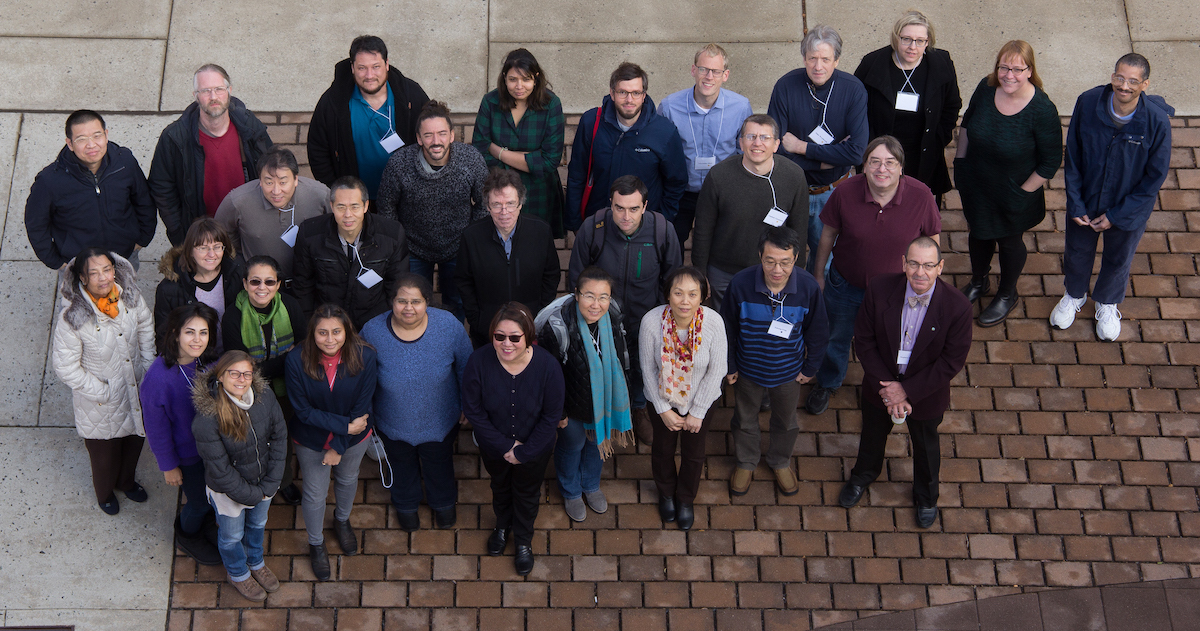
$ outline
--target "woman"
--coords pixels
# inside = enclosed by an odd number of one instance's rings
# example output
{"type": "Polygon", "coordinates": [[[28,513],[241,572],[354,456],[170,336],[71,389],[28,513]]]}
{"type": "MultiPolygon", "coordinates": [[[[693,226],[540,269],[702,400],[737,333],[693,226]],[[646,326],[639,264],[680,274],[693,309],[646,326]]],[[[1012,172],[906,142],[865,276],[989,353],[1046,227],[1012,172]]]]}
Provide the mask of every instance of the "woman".
{"type": "Polygon", "coordinates": [[[471,422],[484,465],[490,476],[496,526],[486,543],[489,556],[502,555],[510,536],[515,539],[515,570],[521,576],[529,575],[535,563],[531,548],[534,526],[540,503],[542,482],[555,440],[555,428],[562,417],[564,390],[562,371],[554,357],[544,350],[530,344],[535,334],[533,317],[521,303],[505,303],[493,318],[489,327],[493,336],[492,346],[478,348],[469,358],[463,375],[463,408],[466,419],[471,422]]]}
{"type": "Polygon", "coordinates": [[[53,333],[52,364],[59,379],[71,388],[76,428],[88,451],[97,501],[101,509],[109,515],[117,515],[119,506],[114,490],[121,490],[129,500],[141,503],[148,499],[146,491],[134,478],[144,440],[143,419],[137,385],[154,358],[153,330],[150,312],[141,296],[132,265],[118,255],[98,248],[88,248],[71,260],[59,273],[59,283],[64,305],[53,333]]]}
{"type": "Polygon", "coordinates": [[[331,574],[328,554],[324,544],[323,525],[331,475],[335,481],[335,506],[333,528],[344,556],[358,555],[358,542],[349,520],[358,483],[359,466],[369,444],[373,423],[370,417],[372,397],[376,386],[376,353],[356,333],[350,317],[341,307],[327,304],[316,308],[310,320],[308,333],[299,352],[291,352],[286,359],[287,393],[294,411],[291,437],[302,473],[303,494],[302,509],[307,532],[312,567],[317,580],[329,580],[331,574]]]}
{"type": "MultiPolygon", "coordinates": [[[[205,303],[217,311],[219,322],[223,319],[225,312],[233,307],[237,295],[242,289],[243,268],[236,262],[231,240],[225,228],[211,218],[201,218],[191,225],[182,244],[168,251],[158,265],[163,277],[157,288],[154,309],[155,330],[160,338],[165,332],[167,315],[177,307],[198,302],[205,303]]],[[[215,333],[218,354],[224,349],[219,329],[215,333]]]]}
{"type": "Polygon", "coordinates": [[[362,336],[377,349],[379,377],[374,400],[375,422],[394,475],[391,493],[401,529],[411,532],[421,528],[417,511],[422,498],[422,477],[424,482],[424,496],[433,514],[433,524],[440,529],[453,528],[456,523],[457,483],[452,459],[462,412],[462,377],[473,347],[461,323],[448,311],[428,308],[433,291],[428,279],[417,274],[404,274],[399,279],[390,312],[375,317],[364,326],[362,336]]]}
{"type": "Polygon", "coordinates": [[[601,515],[609,506],[600,486],[601,462],[613,453],[613,441],[622,446],[628,444],[632,425],[627,380],[629,362],[619,305],[611,299],[613,278],[599,267],[589,266],[580,273],[575,294],[554,301],[538,315],[539,344],[558,360],[562,367],[566,390],[564,416],[558,424],[558,439],[554,459],[558,481],[564,500],[564,508],[571,520],[581,523],[586,517],[586,506],[601,515]]]}
{"type": "Polygon", "coordinates": [[[680,530],[689,530],[694,522],[694,502],[704,468],[707,425],[705,420],[708,410],[722,394],[721,383],[727,369],[727,345],[724,324],[718,312],[700,305],[708,299],[709,287],[706,279],[696,267],[686,266],[673,270],[663,281],[669,304],[651,310],[642,318],[639,341],[644,387],[648,400],[662,421],[654,424],[651,466],[659,497],[659,513],[664,522],[675,521],[680,530]],[[680,446],[681,462],[678,472],[674,460],[677,442],[680,446]]]}
{"type": "Polygon", "coordinates": [[[510,168],[519,172],[527,193],[522,211],[550,223],[555,238],[564,237],[562,186],[558,170],[564,148],[564,117],[560,100],[550,89],[550,84],[537,61],[528,50],[522,48],[511,51],[504,60],[495,89],[484,96],[475,122],[472,143],[484,157],[488,167],[510,168]]]}
{"type": "Polygon", "coordinates": [[[206,495],[217,514],[218,548],[230,582],[244,598],[257,602],[265,601],[266,594],[279,589],[279,582],[265,563],[263,556],[264,530],[272,497],[277,491],[283,471],[287,434],[286,423],[275,396],[256,370],[251,357],[243,351],[229,351],[196,380],[192,395],[197,414],[193,424],[193,432],[205,469],[206,495]]]}
{"type": "Polygon", "coordinates": [[[1033,48],[1026,42],[1017,40],[1006,43],[997,54],[994,71],[978,84],[962,120],[955,160],[955,179],[969,228],[969,245],[972,279],[962,292],[973,302],[983,297],[989,289],[988,275],[993,255],[998,246],[1000,253],[1000,278],[995,297],[977,318],[981,327],[1000,325],[1018,302],[1016,287],[1027,256],[1022,234],[1043,221],[1045,214],[1044,184],[1055,174],[1062,159],[1062,129],[1057,109],[1042,89],[1042,82],[1036,70],[1033,48]]]}
{"type": "Polygon", "coordinates": [[[147,439],[168,485],[182,488],[187,501],[182,507],[175,523],[175,544],[202,565],[220,565],[221,558],[213,541],[202,531],[212,511],[204,492],[204,469],[192,432],[195,410],[192,398],[192,388],[198,371],[216,359],[214,332],[217,326],[217,313],[210,307],[202,303],[175,308],[168,317],[165,337],[160,341],[160,354],[147,371],[140,388],[147,439]]]}
{"type": "Polygon", "coordinates": [[[865,55],[853,74],[863,82],[868,94],[867,115],[871,139],[884,135],[892,135],[900,140],[905,156],[904,173],[921,181],[930,187],[941,207],[942,195],[952,188],[944,154],[945,147],[953,140],[953,132],[962,104],[955,68],[949,53],[935,47],[935,31],[927,17],[919,11],[908,11],[893,26],[890,45],[865,55]]]}

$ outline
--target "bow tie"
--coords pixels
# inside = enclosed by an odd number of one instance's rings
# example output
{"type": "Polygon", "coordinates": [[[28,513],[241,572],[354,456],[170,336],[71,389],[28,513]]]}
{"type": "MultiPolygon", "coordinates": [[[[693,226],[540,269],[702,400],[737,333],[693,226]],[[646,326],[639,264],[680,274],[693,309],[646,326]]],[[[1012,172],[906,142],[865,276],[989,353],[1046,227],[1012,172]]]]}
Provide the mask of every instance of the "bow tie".
{"type": "Polygon", "coordinates": [[[919,296],[912,296],[908,297],[908,306],[915,308],[919,306],[928,306],[930,299],[930,295],[923,295],[919,296]]]}

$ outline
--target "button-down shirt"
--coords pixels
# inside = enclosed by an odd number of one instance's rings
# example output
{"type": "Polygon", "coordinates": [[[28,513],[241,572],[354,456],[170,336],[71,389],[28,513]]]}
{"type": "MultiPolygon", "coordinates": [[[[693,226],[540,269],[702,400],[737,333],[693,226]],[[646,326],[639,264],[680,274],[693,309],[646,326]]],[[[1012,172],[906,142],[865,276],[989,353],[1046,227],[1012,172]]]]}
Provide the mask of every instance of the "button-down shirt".
{"type": "Polygon", "coordinates": [[[713,107],[706,112],[694,101],[694,86],[668,95],[660,104],[660,113],[675,124],[682,139],[688,168],[688,191],[698,192],[710,167],[702,169],[697,169],[697,157],[715,157],[714,165],[738,151],[736,137],[742,122],[753,113],[749,100],[741,95],[726,89],[721,90],[713,107]]]}
{"type": "Polygon", "coordinates": [[[513,238],[515,234],[516,226],[514,223],[514,226],[507,238],[502,234],[498,227],[496,231],[499,238],[503,246],[505,254],[507,259],[511,260],[513,238]]]}
{"type": "MultiPolygon", "coordinates": [[[[910,284],[906,282],[905,301],[902,309],[901,324],[901,343],[898,350],[911,352],[923,321],[927,313],[933,293],[937,285],[936,281],[925,294],[917,294],[910,284]],[[927,296],[928,300],[923,304],[918,303],[915,307],[910,304],[910,297],[927,296]]],[[[899,373],[903,374],[909,362],[898,363],[899,373]]]]}

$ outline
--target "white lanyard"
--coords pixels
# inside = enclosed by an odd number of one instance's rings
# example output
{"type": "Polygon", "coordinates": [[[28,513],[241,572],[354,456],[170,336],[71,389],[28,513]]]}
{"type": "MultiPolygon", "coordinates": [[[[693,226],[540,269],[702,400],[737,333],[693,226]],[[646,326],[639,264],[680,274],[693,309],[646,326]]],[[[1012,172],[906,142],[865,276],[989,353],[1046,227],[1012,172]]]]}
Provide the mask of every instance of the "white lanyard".
{"type": "Polygon", "coordinates": [[[361,276],[366,270],[366,269],[361,260],[358,249],[356,244],[354,243],[347,242],[347,245],[353,253],[355,261],[360,265],[360,269],[356,276],[361,276]]]}
{"type": "Polygon", "coordinates": [[[194,383],[192,379],[188,376],[182,365],[180,364],[179,369],[181,373],[184,377],[188,384],[190,389],[194,387],[194,383]]]}
{"type": "MultiPolygon", "coordinates": [[[[284,209],[279,209],[279,213],[290,213],[289,217],[290,223],[288,230],[295,226],[294,215],[295,206],[294,203],[288,208],[284,209]]],[[[287,230],[284,231],[287,232],[287,230]]]]}
{"type": "Polygon", "coordinates": [[[750,174],[758,178],[765,179],[768,183],[771,189],[773,200],[773,204],[772,208],[778,208],[776,193],[771,176],[773,173],[773,165],[771,171],[765,176],[757,174],[743,165],[743,168],[750,174]]]}
{"type": "MultiPolygon", "coordinates": [[[[695,132],[692,119],[689,112],[687,118],[689,123],[689,127],[693,136],[693,142],[696,147],[697,157],[701,157],[701,145],[695,132]]],[[[717,144],[720,142],[721,132],[723,129],[723,120],[724,108],[721,106],[721,113],[719,120],[718,132],[714,141],[714,146],[711,154],[715,156],[717,148],[717,144]]],[[[721,96],[718,96],[718,101],[714,103],[714,107],[720,106],[720,102],[721,96]]],[[[695,104],[694,95],[691,102],[695,104]]],[[[701,117],[706,120],[707,114],[701,117]]],[[[696,103],[696,108],[700,107],[696,103]]],[[[702,131],[704,127],[702,122],[702,131]]]]}
{"type": "Polygon", "coordinates": [[[820,128],[829,129],[826,124],[826,115],[829,101],[831,101],[832,94],[836,81],[831,81],[830,85],[830,89],[825,101],[820,100],[816,95],[815,91],[811,83],[808,86],[812,98],[823,106],[820,128]]]}
{"type": "Polygon", "coordinates": [[[395,133],[393,122],[393,115],[394,113],[391,105],[388,106],[388,110],[389,114],[384,114],[373,108],[368,104],[368,109],[375,114],[385,118],[388,122],[388,133],[383,136],[385,138],[395,133]]]}
{"type": "Polygon", "coordinates": [[[780,298],[777,298],[768,291],[764,293],[772,303],[772,317],[773,321],[777,321],[792,325],[793,323],[786,319],[784,315],[785,300],[781,291],[780,298]],[[775,317],[775,308],[779,307],[779,315],[775,317]]]}
{"type": "Polygon", "coordinates": [[[911,93],[917,93],[915,86],[911,83],[911,79],[917,68],[921,63],[919,60],[917,65],[911,70],[907,71],[902,67],[900,66],[898,57],[896,57],[897,67],[905,77],[905,82],[902,86],[900,91],[903,92],[905,87],[910,88],[911,93]]]}

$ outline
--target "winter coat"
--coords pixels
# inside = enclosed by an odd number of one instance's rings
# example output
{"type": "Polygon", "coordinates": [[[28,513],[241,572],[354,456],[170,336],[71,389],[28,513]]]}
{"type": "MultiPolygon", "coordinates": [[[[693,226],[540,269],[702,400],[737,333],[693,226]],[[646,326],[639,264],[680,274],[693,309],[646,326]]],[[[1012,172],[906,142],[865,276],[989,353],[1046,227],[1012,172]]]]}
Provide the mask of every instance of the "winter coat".
{"type": "MultiPolygon", "coordinates": [[[[548,351],[562,366],[565,385],[564,416],[585,423],[593,423],[594,417],[590,373],[586,350],[579,326],[577,303],[574,296],[567,295],[551,303],[537,316],[538,345],[548,351]]],[[[628,376],[630,365],[621,310],[615,299],[610,302],[608,313],[611,323],[614,345],[628,384],[628,376]]]]}
{"type": "MultiPolygon", "coordinates": [[[[156,336],[165,335],[167,319],[171,311],[178,307],[197,303],[195,281],[192,275],[182,269],[180,262],[183,247],[179,246],[168,251],[159,262],[159,271],[163,277],[156,289],[154,309],[154,319],[156,336]]],[[[235,309],[234,304],[237,295],[244,289],[242,281],[246,274],[242,266],[234,257],[234,252],[227,251],[221,265],[221,274],[226,311],[235,309]]]]}
{"type": "MultiPolygon", "coordinates": [[[[153,199],[159,210],[171,245],[181,245],[193,220],[207,215],[204,199],[204,150],[199,143],[199,105],[194,102],[186,108],[181,116],[166,127],[161,134],[152,160],[148,183],[153,199]]],[[[242,153],[244,183],[258,178],[257,164],[259,159],[273,144],[263,123],[236,98],[231,97],[228,111],[231,123],[238,133],[242,153]]]]}
{"type": "Polygon", "coordinates": [[[87,247],[100,247],[126,257],[131,255],[136,245],[149,246],[157,227],[156,211],[141,167],[130,150],[109,140],[106,154],[97,173],[91,173],[66,146],[61,150],[56,161],[45,168],[35,178],[26,204],[25,223],[30,243],[39,259],[49,267],[57,269],[87,247]]]}
{"type": "Polygon", "coordinates": [[[152,316],[141,295],[132,266],[128,261],[114,254],[116,272],[115,281],[121,290],[116,319],[102,314],[73,277],[69,266],[59,272],[59,287],[65,306],[56,319],[53,335],[51,360],[56,374],[71,389],[77,432],[85,439],[113,439],[135,434],[144,436],[143,419],[137,385],[155,358],[152,316]]]}
{"type": "Polygon", "coordinates": [[[245,440],[239,441],[220,433],[218,426],[216,397],[228,396],[218,383],[212,370],[199,375],[193,388],[193,400],[197,412],[192,429],[198,451],[204,463],[206,486],[216,492],[225,494],[238,503],[253,507],[277,492],[284,472],[287,434],[286,422],[278,402],[266,381],[256,374],[253,382],[254,402],[248,412],[250,423],[245,440]]]}

